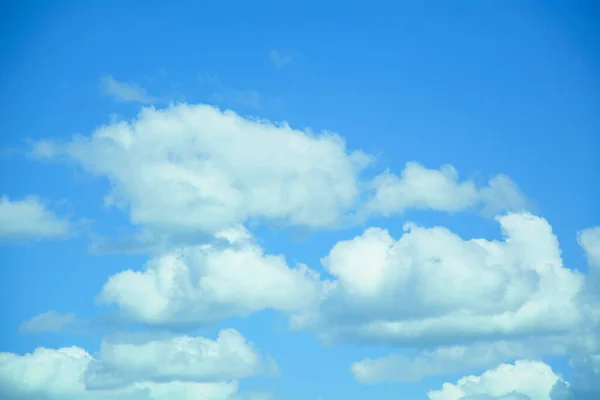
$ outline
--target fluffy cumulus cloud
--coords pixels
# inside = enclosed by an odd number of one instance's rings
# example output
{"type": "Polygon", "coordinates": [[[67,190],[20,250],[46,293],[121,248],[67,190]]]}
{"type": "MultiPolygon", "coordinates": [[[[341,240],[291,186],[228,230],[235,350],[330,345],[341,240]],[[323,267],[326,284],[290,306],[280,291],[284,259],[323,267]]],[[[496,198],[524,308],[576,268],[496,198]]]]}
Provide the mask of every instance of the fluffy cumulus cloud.
{"type": "Polygon", "coordinates": [[[265,371],[264,359],[236,330],[226,330],[221,332],[217,340],[185,336],[137,344],[127,343],[103,343],[97,358],[78,347],[55,349],[38,348],[32,353],[24,355],[9,353],[0,353],[0,394],[3,399],[85,400],[131,400],[202,399],[213,400],[238,399],[236,379],[254,375],[265,371]]]}
{"type": "Polygon", "coordinates": [[[548,222],[526,212],[497,217],[505,240],[464,239],[443,227],[424,228],[409,223],[400,239],[393,239],[385,229],[370,228],[354,239],[338,242],[321,262],[333,279],[321,279],[317,273],[304,265],[290,267],[282,256],[266,254],[245,229],[239,227],[216,234],[226,240],[226,245],[204,245],[183,247],[155,257],[141,271],[125,270],[110,277],[97,298],[100,303],[117,305],[130,320],[152,325],[191,324],[206,323],[233,316],[245,316],[268,308],[289,314],[292,328],[316,330],[324,340],[333,342],[345,340],[406,346],[460,345],[470,340],[491,341],[539,335],[562,335],[587,322],[588,316],[579,301],[584,284],[584,276],[563,265],[557,240],[548,222]]]}
{"type": "Polygon", "coordinates": [[[318,228],[338,223],[344,211],[352,207],[360,194],[356,174],[368,164],[369,158],[360,151],[347,152],[342,137],[327,133],[318,135],[292,129],[286,124],[277,125],[266,121],[245,119],[230,111],[223,112],[211,106],[181,104],[160,110],[146,107],[134,121],[113,123],[100,128],[90,137],[79,137],[62,146],[55,144],[49,155],[62,154],[75,161],[88,171],[109,178],[113,190],[106,198],[106,204],[128,208],[132,223],[170,231],[201,230],[213,233],[248,219],[270,219],[318,228]]]}
{"type": "Polygon", "coordinates": [[[415,162],[409,162],[399,176],[388,171],[375,177],[369,184],[371,195],[365,206],[364,212],[368,214],[381,214],[385,216],[401,213],[408,209],[424,209],[449,212],[456,212],[483,206],[483,211],[488,214],[493,214],[500,211],[523,211],[527,204],[525,197],[514,182],[505,175],[498,175],[491,179],[487,186],[479,187],[471,180],[460,180],[457,170],[451,165],[447,164],[438,169],[429,169],[415,162]]]}
{"type": "Polygon", "coordinates": [[[254,242],[245,229],[237,228],[217,234],[229,243],[224,246],[204,245],[180,248],[152,259],[142,271],[126,270],[110,277],[104,286],[98,298],[101,303],[116,304],[132,320],[152,325],[205,323],[232,316],[244,316],[267,308],[287,312],[302,311],[320,298],[321,288],[318,275],[303,265],[292,267],[288,266],[283,256],[268,255],[254,242]]]}
{"type": "Polygon", "coordinates": [[[387,172],[368,180],[363,172],[374,158],[360,151],[348,151],[342,137],[331,132],[315,133],[293,129],[286,123],[277,124],[263,120],[244,118],[231,111],[223,111],[208,105],[177,104],[163,109],[146,108],[132,121],[114,122],[99,128],[90,136],[79,136],[64,144],[45,139],[34,143],[33,154],[39,158],[65,156],[93,174],[108,178],[112,189],[105,199],[107,204],[128,209],[132,223],[164,232],[201,231],[213,233],[248,220],[267,220],[318,229],[335,227],[358,222],[371,215],[398,213],[410,208],[458,211],[484,206],[489,211],[524,209],[525,200],[518,188],[508,177],[501,175],[494,177],[487,186],[479,187],[472,181],[459,181],[457,172],[450,164],[437,169],[429,169],[416,163],[409,163],[400,176],[387,172]]]}
{"type": "Polygon", "coordinates": [[[0,196],[0,240],[16,240],[47,239],[64,237],[70,232],[71,224],[68,220],[60,217],[50,210],[36,197],[30,197],[20,200],[10,200],[8,196],[0,196]]]}
{"type": "Polygon", "coordinates": [[[440,390],[433,390],[427,393],[430,400],[549,400],[552,391],[557,382],[562,382],[562,378],[553,372],[551,367],[540,361],[519,360],[512,364],[502,364],[495,368],[485,372],[480,376],[466,376],[458,380],[455,384],[445,383],[440,390]]]}
{"type": "Polygon", "coordinates": [[[540,334],[556,334],[569,331],[583,322],[586,317],[579,307],[578,297],[583,287],[583,275],[563,266],[557,239],[545,219],[525,213],[515,213],[497,218],[504,235],[504,241],[477,239],[466,240],[445,228],[439,227],[426,228],[408,224],[403,235],[395,240],[385,229],[371,228],[356,238],[338,243],[322,261],[325,269],[336,278],[325,286],[325,294],[318,307],[292,318],[293,326],[316,329],[328,341],[351,340],[362,342],[420,346],[463,343],[467,340],[491,340],[540,334]]]}
{"type": "MultiPolygon", "coordinates": [[[[593,350],[573,359],[573,381],[567,384],[543,362],[513,360],[569,352],[578,332],[594,337],[593,322],[600,321],[600,310],[582,274],[564,266],[558,242],[548,221],[527,212],[527,200],[512,180],[501,173],[483,184],[460,177],[454,166],[444,165],[434,170],[410,161],[402,171],[367,176],[373,156],[346,148],[345,140],[335,133],[293,129],[288,124],[248,118],[207,105],[176,104],[162,109],[146,108],[132,121],[114,121],[95,130],[90,136],[77,136],[65,142],[44,140],[34,143],[33,154],[39,158],[63,158],[110,182],[104,204],[127,211],[131,223],[140,227],[138,242],[154,249],[152,258],[139,270],[125,270],[108,277],[97,298],[98,304],[115,305],[130,322],[165,327],[199,325],[269,309],[288,314],[291,328],[315,331],[327,343],[347,341],[424,349],[414,357],[395,355],[355,362],[350,369],[359,382],[414,381],[429,376],[499,366],[478,376],[468,376],[428,393],[430,400],[587,400],[598,394],[598,359],[593,350]],[[304,264],[290,266],[283,256],[268,254],[241,225],[265,221],[314,229],[332,229],[365,222],[370,216],[398,214],[410,209],[456,212],[470,210],[495,216],[503,235],[502,240],[464,238],[441,226],[424,227],[408,222],[401,237],[393,237],[386,229],[371,227],[355,238],[338,242],[322,260],[325,279],[304,264]],[[201,236],[211,241],[189,244],[201,236]]],[[[216,340],[186,336],[146,341],[104,340],[97,355],[78,348],[38,349],[30,355],[0,354],[0,397],[11,399],[76,400],[124,399],[237,399],[237,379],[278,371],[271,358],[260,355],[237,331],[224,330],[216,340]]],[[[59,237],[69,232],[70,224],[48,211],[35,198],[13,203],[4,196],[0,201],[0,237],[59,237]]],[[[577,237],[589,260],[590,276],[600,269],[600,227],[583,230],[577,237]]],[[[149,103],[156,101],[139,88],[103,77],[105,92],[126,101],[149,103]]],[[[74,317],[50,312],[26,322],[23,329],[31,331],[59,330],[74,317]]]]}
{"type": "Polygon", "coordinates": [[[134,381],[147,380],[160,382],[174,380],[192,382],[212,382],[246,378],[254,375],[275,373],[277,369],[276,364],[269,358],[263,357],[237,330],[229,329],[220,332],[216,341],[200,337],[192,337],[186,336],[142,342],[119,342],[103,341],[98,356],[99,360],[91,363],[86,372],[86,381],[88,388],[104,388],[118,386],[134,381]]]}

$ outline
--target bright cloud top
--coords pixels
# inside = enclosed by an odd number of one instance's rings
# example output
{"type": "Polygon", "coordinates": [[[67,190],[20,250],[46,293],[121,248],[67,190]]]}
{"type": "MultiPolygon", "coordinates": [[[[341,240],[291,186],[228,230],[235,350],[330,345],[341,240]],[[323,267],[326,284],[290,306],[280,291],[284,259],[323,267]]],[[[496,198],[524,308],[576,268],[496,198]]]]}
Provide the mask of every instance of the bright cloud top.
{"type": "Polygon", "coordinates": [[[163,109],[145,108],[132,122],[116,122],[100,127],[90,137],[77,137],[63,146],[45,139],[34,144],[34,155],[44,158],[65,155],[91,173],[108,178],[113,188],[105,200],[107,205],[115,205],[129,210],[132,223],[161,230],[176,231],[200,230],[213,233],[251,219],[275,221],[317,229],[329,228],[374,214],[398,213],[408,208],[423,208],[444,211],[459,211],[481,204],[493,210],[523,208],[524,200],[516,185],[507,177],[500,175],[492,179],[487,187],[479,188],[471,181],[459,182],[457,172],[448,164],[440,170],[431,170],[410,162],[399,177],[388,172],[369,180],[362,177],[362,173],[374,158],[360,151],[349,151],[340,135],[328,132],[318,134],[293,129],[285,123],[276,124],[263,120],[243,118],[231,111],[221,111],[213,106],[180,104],[163,109]]]}
{"type": "Polygon", "coordinates": [[[278,370],[274,361],[268,361],[256,351],[252,345],[235,329],[228,329],[220,332],[216,341],[200,337],[185,336],[139,343],[125,343],[106,341],[102,343],[99,354],[99,360],[89,365],[86,374],[87,388],[103,388],[119,386],[133,381],[148,380],[158,382],[175,380],[193,382],[212,382],[246,378],[254,375],[274,373],[278,370]]]}
{"type": "Polygon", "coordinates": [[[163,110],[145,108],[132,123],[122,122],[101,127],[90,137],[78,137],[62,149],[91,173],[108,177],[112,185],[112,192],[106,199],[107,204],[128,207],[133,223],[161,229],[178,230],[199,229],[213,233],[250,218],[276,219],[311,227],[323,227],[338,222],[343,211],[352,207],[359,193],[356,175],[368,163],[368,157],[360,152],[347,153],[343,139],[333,134],[316,135],[291,129],[287,124],[277,125],[263,121],[245,119],[230,111],[222,112],[212,106],[180,104],[163,110]]]}
{"type": "Polygon", "coordinates": [[[111,399],[126,400],[204,399],[217,400],[232,399],[237,390],[237,381],[232,379],[247,377],[265,372],[264,360],[248,342],[235,330],[223,330],[215,341],[199,337],[178,337],[167,340],[157,340],[138,344],[116,343],[103,343],[97,359],[79,347],[52,349],[38,348],[33,353],[22,356],[11,353],[0,353],[0,393],[4,399],[28,399],[41,398],[51,400],[111,399]]]}
{"type": "Polygon", "coordinates": [[[175,250],[149,261],[142,273],[131,270],[121,272],[109,278],[98,298],[101,303],[117,304],[131,320],[150,324],[206,323],[232,316],[244,316],[266,309],[272,309],[287,312],[303,310],[319,299],[320,290],[318,274],[302,265],[293,268],[288,266],[283,256],[268,255],[249,237],[249,233],[242,228],[222,232],[218,235],[229,241],[229,246],[221,247],[210,245],[193,246],[175,250]]]}
{"type": "Polygon", "coordinates": [[[430,400],[549,400],[553,386],[563,379],[553,372],[551,367],[542,362],[521,360],[511,364],[502,364],[496,368],[485,372],[480,376],[467,376],[462,378],[455,384],[447,383],[439,390],[434,390],[427,393],[430,400]]]}
{"type": "Polygon", "coordinates": [[[385,229],[371,228],[355,239],[338,242],[322,261],[326,270],[336,278],[327,288],[326,294],[317,308],[293,317],[294,326],[315,329],[328,341],[353,340],[361,342],[422,346],[428,344],[459,343],[467,339],[478,340],[541,334],[567,332],[580,325],[585,317],[579,307],[578,296],[583,286],[583,276],[563,266],[558,243],[549,224],[542,218],[525,213],[502,216],[497,218],[505,237],[504,241],[490,241],[483,239],[464,240],[446,228],[439,227],[425,228],[408,223],[405,233],[396,241],[385,229]]]}
{"type": "MultiPolygon", "coordinates": [[[[288,315],[291,328],[315,331],[324,342],[348,342],[427,348],[415,359],[395,355],[353,363],[351,370],[358,382],[413,381],[428,376],[490,366],[524,357],[534,358],[568,342],[574,333],[585,330],[596,305],[587,304],[585,276],[564,266],[558,241],[547,221],[526,211],[527,201],[513,180],[500,173],[484,184],[462,178],[451,164],[434,170],[410,161],[398,175],[389,171],[367,178],[367,169],[375,158],[360,151],[348,150],[342,136],[328,132],[317,134],[262,120],[250,119],[206,105],[175,104],[163,109],[146,108],[132,121],[111,123],[97,129],[91,136],[78,136],[65,143],[44,140],[34,143],[33,153],[40,158],[64,157],[90,173],[107,179],[111,186],[104,203],[127,211],[131,222],[141,227],[141,237],[169,245],[154,249],[154,256],[139,270],[125,270],[108,277],[96,300],[102,305],[115,305],[129,322],[158,326],[197,326],[271,309],[288,315]],[[503,234],[502,240],[465,239],[443,226],[424,227],[408,222],[401,237],[395,239],[386,229],[371,227],[352,239],[339,241],[320,262],[328,275],[324,278],[304,264],[290,266],[283,256],[268,254],[241,224],[268,221],[317,229],[339,228],[366,221],[370,216],[399,214],[411,208],[455,213],[468,210],[494,215],[503,234]],[[173,246],[177,239],[201,233],[217,239],[217,243],[173,246]],[[559,338],[542,351],[530,351],[523,342],[544,337],[559,338]]],[[[225,330],[216,341],[188,336],[142,343],[103,342],[96,358],[79,348],[53,350],[39,349],[32,355],[3,354],[7,363],[21,366],[32,357],[49,357],[73,372],[64,384],[43,378],[39,386],[21,387],[6,366],[2,379],[10,379],[10,397],[43,396],[68,399],[196,397],[220,399],[236,395],[236,380],[258,374],[277,372],[271,359],[258,355],[237,331],[225,330]]],[[[566,397],[572,389],[542,363],[518,360],[514,365],[505,364],[478,377],[467,377],[428,394],[431,400],[547,399],[556,381],[566,397]],[[506,385],[515,375],[529,378],[506,385]]],[[[593,268],[598,265],[598,231],[596,227],[582,231],[578,238],[593,268]]],[[[27,323],[34,328],[60,322],[61,315],[40,315],[27,323]]]]}
{"type": "Polygon", "coordinates": [[[47,209],[45,205],[36,197],[30,197],[20,200],[10,200],[8,196],[2,196],[0,199],[0,240],[20,240],[60,238],[65,236],[70,232],[71,226],[69,220],[59,217],[53,212],[47,209]]]}
{"type": "Polygon", "coordinates": [[[476,239],[465,240],[447,229],[440,227],[425,228],[409,224],[404,234],[396,241],[385,229],[371,228],[352,240],[338,242],[322,261],[326,271],[335,278],[322,280],[316,272],[303,265],[291,268],[282,256],[269,255],[252,240],[248,232],[240,228],[220,234],[229,241],[225,246],[204,245],[180,248],[152,259],[142,271],[126,270],[110,277],[99,296],[99,302],[117,305],[131,320],[153,325],[172,324],[201,324],[232,316],[245,316],[268,308],[287,313],[294,328],[315,330],[327,341],[351,340],[362,342],[415,346],[460,343],[465,340],[490,340],[528,335],[568,333],[584,323],[587,317],[578,299],[585,282],[582,275],[563,266],[558,243],[549,224],[542,218],[526,214],[510,214],[497,218],[505,237],[503,241],[476,239]]]}

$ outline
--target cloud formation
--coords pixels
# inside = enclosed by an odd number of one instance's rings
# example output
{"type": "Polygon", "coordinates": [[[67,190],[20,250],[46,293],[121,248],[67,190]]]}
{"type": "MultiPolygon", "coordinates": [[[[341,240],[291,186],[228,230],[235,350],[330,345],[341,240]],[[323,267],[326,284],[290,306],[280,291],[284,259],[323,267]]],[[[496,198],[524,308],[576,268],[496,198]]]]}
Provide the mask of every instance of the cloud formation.
{"type": "Polygon", "coordinates": [[[315,228],[327,227],[339,222],[344,212],[354,205],[360,192],[357,180],[357,173],[368,164],[369,158],[360,151],[347,153],[343,139],[333,133],[317,135],[292,129],[286,124],[277,125],[264,121],[245,119],[230,111],[223,112],[211,106],[181,104],[162,110],[145,108],[135,121],[109,124],[100,128],[90,137],[78,137],[61,148],[63,154],[75,161],[91,173],[108,178],[113,190],[106,198],[106,204],[128,209],[132,223],[170,231],[201,230],[213,233],[249,219],[269,219],[315,228]]]}
{"type": "Polygon", "coordinates": [[[378,214],[386,216],[402,213],[408,209],[421,209],[448,212],[457,212],[482,206],[482,211],[489,215],[493,215],[499,212],[510,211],[524,211],[526,207],[526,199],[517,186],[511,179],[504,175],[498,175],[491,179],[487,186],[479,187],[471,180],[460,181],[457,170],[453,166],[448,164],[442,165],[440,169],[429,169],[415,162],[409,162],[399,176],[388,171],[375,177],[370,183],[371,196],[365,206],[364,212],[368,214],[378,214]]]}
{"type": "Polygon", "coordinates": [[[429,400],[549,400],[552,389],[557,382],[562,381],[561,377],[553,372],[550,366],[540,361],[517,360],[514,364],[502,364],[494,369],[489,370],[478,376],[466,376],[458,380],[455,384],[445,383],[440,390],[433,390],[427,393],[429,400]]]}
{"type": "Polygon", "coordinates": [[[229,400],[237,399],[237,379],[265,372],[264,358],[235,330],[223,330],[215,341],[199,337],[177,337],[166,340],[158,340],[141,343],[116,343],[104,342],[97,358],[78,347],[55,349],[38,348],[32,353],[21,356],[13,353],[0,353],[0,396],[10,400],[31,400],[35,399],[56,400],[140,400],[194,399],[229,400]]]}
{"type": "Polygon", "coordinates": [[[424,376],[445,373],[450,366],[458,372],[473,366],[485,367],[520,357],[542,354],[564,354],[574,332],[587,328],[590,316],[580,297],[584,287],[584,276],[563,265],[557,240],[548,222],[526,212],[497,217],[505,240],[464,239],[443,227],[424,228],[409,223],[400,239],[394,239],[384,229],[370,228],[354,239],[338,242],[321,262],[332,278],[322,279],[317,272],[304,265],[290,266],[282,256],[269,255],[255,242],[248,231],[240,227],[219,233],[226,243],[219,245],[186,246],[155,257],[140,271],[126,270],[109,277],[98,298],[100,304],[115,304],[130,321],[153,325],[198,325],[269,309],[288,314],[292,328],[315,331],[326,342],[352,342],[426,348],[444,345],[452,347],[424,352],[422,359],[410,360],[395,357],[359,362],[352,367],[357,379],[365,382],[383,380],[416,380],[424,376]],[[533,354],[522,345],[527,338],[533,338],[542,347],[533,354]],[[470,341],[480,341],[481,345],[470,347],[464,345],[470,341]]]}
{"type": "MultiPolygon", "coordinates": [[[[115,305],[128,322],[165,327],[203,325],[271,309],[287,315],[292,328],[313,331],[326,343],[385,344],[401,348],[424,349],[415,357],[394,355],[355,362],[350,369],[359,382],[414,381],[427,376],[462,372],[547,354],[565,354],[575,347],[573,337],[580,333],[593,336],[600,309],[590,295],[590,278],[563,265],[559,244],[548,221],[527,211],[529,202],[510,178],[499,173],[484,184],[462,178],[451,164],[432,169],[410,161],[402,171],[368,175],[374,156],[348,149],[342,137],[334,133],[292,129],[288,124],[248,118],[206,105],[177,104],[163,109],[146,108],[132,121],[111,122],[87,136],[77,136],[62,144],[48,139],[33,143],[33,154],[42,159],[65,157],[90,173],[109,180],[111,189],[104,204],[127,211],[131,222],[140,227],[137,244],[154,248],[153,257],[139,270],[125,270],[109,276],[97,298],[99,305],[115,305]],[[367,222],[372,215],[398,215],[410,209],[450,212],[472,211],[495,216],[504,237],[500,240],[462,237],[442,226],[424,227],[408,222],[401,237],[393,237],[387,230],[373,226],[352,239],[339,241],[322,260],[324,277],[304,264],[289,265],[284,256],[269,254],[242,225],[259,221],[315,229],[333,229],[367,222]]],[[[219,399],[237,396],[236,380],[277,367],[248,348],[240,333],[224,330],[216,341],[188,336],[142,343],[103,342],[100,352],[93,356],[81,348],[46,350],[26,356],[4,353],[1,357],[21,369],[28,358],[46,357],[74,373],[64,384],[48,378],[23,389],[7,366],[0,377],[10,384],[9,398],[46,397],[50,399],[153,398],[197,396],[219,399]],[[218,362],[205,354],[221,356],[218,362]]],[[[589,352],[572,360],[579,373],[569,385],[539,361],[523,361],[501,365],[477,377],[469,376],[429,394],[430,399],[496,400],[523,399],[578,399],[598,389],[589,383],[597,373],[596,360],[589,352]]],[[[590,228],[579,233],[578,239],[589,260],[591,278],[600,267],[600,228],[590,228]]],[[[68,315],[49,312],[24,323],[25,331],[58,330],[70,321],[68,315]]],[[[136,99],[130,90],[124,98],[136,99]]]]}
{"type": "Polygon", "coordinates": [[[292,129],[287,123],[276,124],[263,120],[244,118],[231,111],[222,111],[212,106],[179,104],[162,109],[146,108],[131,122],[114,122],[99,128],[90,136],[80,136],[61,144],[47,139],[33,143],[33,153],[39,158],[67,157],[91,173],[109,179],[112,189],[105,199],[106,206],[116,206],[128,211],[132,223],[157,231],[174,233],[200,231],[211,234],[248,221],[267,221],[316,229],[329,229],[362,222],[371,215],[399,213],[408,208],[427,209],[456,212],[470,209],[478,205],[491,209],[521,209],[524,201],[517,186],[507,177],[500,175],[493,178],[486,187],[479,188],[471,181],[459,182],[456,170],[447,164],[439,170],[426,168],[416,163],[409,163],[399,177],[387,171],[371,180],[364,175],[374,157],[357,150],[348,150],[342,136],[329,132],[316,133],[292,129]]]}
{"type": "Polygon", "coordinates": [[[496,218],[504,235],[504,241],[477,239],[465,240],[443,227],[424,228],[407,223],[403,236],[396,240],[384,229],[370,228],[358,237],[337,243],[322,261],[325,269],[336,278],[327,287],[326,294],[319,306],[303,315],[297,315],[292,318],[293,326],[317,330],[325,341],[352,341],[403,346],[420,346],[462,343],[467,340],[493,340],[542,334],[566,333],[583,323],[586,317],[580,307],[578,297],[583,287],[584,276],[563,266],[558,243],[547,220],[527,213],[515,213],[496,218]]]}
{"type": "Polygon", "coordinates": [[[137,381],[147,381],[160,382],[171,381],[194,382],[211,382],[241,379],[260,374],[271,374],[277,371],[276,364],[258,353],[251,344],[237,331],[233,329],[221,330],[216,340],[212,340],[201,337],[180,336],[168,339],[161,339],[136,343],[103,341],[96,361],[88,365],[85,378],[88,389],[103,389],[124,386],[137,381]]]}
{"type": "Polygon", "coordinates": [[[8,196],[4,195],[0,197],[0,240],[26,240],[63,238],[69,234],[72,227],[69,220],[58,216],[47,208],[37,197],[30,196],[21,200],[10,200],[8,196]]]}
{"type": "Polygon", "coordinates": [[[233,316],[245,316],[258,311],[270,309],[286,312],[294,312],[308,307],[320,297],[319,276],[304,265],[289,267],[283,256],[269,255],[254,242],[248,231],[239,228],[217,234],[228,241],[229,245],[222,247],[211,245],[191,246],[172,251],[151,260],[141,272],[129,270],[118,273],[109,278],[97,300],[104,304],[116,304],[129,320],[153,325],[202,324],[233,316]]]}

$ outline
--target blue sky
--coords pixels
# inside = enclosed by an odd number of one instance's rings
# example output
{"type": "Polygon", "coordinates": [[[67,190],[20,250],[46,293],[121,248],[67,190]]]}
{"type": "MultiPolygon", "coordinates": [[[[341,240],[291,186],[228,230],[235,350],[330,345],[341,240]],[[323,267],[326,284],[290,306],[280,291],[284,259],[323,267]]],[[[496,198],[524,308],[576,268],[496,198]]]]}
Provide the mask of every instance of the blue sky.
{"type": "Polygon", "coordinates": [[[599,7],[592,1],[501,2],[445,1],[356,3],[278,2],[207,4],[200,2],[29,2],[2,2],[0,74],[1,138],[0,171],[0,258],[1,262],[0,393],[6,399],[303,399],[557,400],[598,398],[600,389],[594,382],[594,366],[600,366],[600,285],[600,194],[599,188],[600,80],[599,7]]]}

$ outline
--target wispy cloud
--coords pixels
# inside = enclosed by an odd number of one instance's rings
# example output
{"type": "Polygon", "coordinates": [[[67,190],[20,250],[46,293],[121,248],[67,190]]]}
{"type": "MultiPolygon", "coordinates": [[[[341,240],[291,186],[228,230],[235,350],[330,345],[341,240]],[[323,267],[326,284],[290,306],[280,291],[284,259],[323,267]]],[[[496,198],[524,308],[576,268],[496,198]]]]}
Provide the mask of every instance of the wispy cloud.
{"type": "Polygon", "coordinates": [[[74,313],[60,313],[54,310],[52,310],[38,315],[24,322],[20,326],[20,330],[24,332],[33,333],[56,332],[60,332],[74,323],[78,319],[74,313]]]}
{"type": "Polygon", "coordinates": [[[271,51],[270,49],[269,56],[270,60],[275,67],[280,68],[284,66],[293,62],[293,56],[289,53],[284,52],[272,49],[271,51]]]}
{"type": "Polygon", "coordinates": [[[103,94],[111,97],[118,101],[125,102],[133,102],[145,104],[153,104],[161,102],[162,100],[156,97],[149,95],[146,90],[137,83],[133,82],[122,82],[109,75],[105,75],[100,78],[100,83],[103,94]]]}

